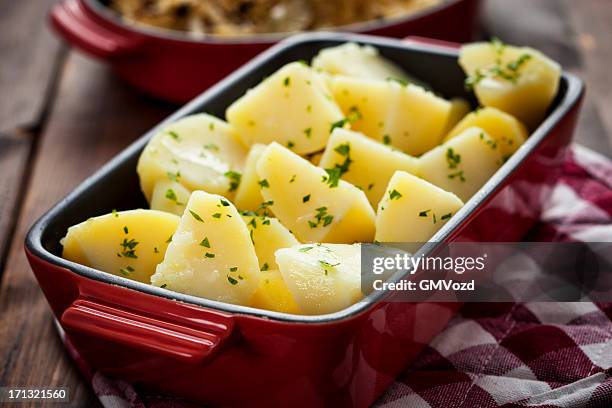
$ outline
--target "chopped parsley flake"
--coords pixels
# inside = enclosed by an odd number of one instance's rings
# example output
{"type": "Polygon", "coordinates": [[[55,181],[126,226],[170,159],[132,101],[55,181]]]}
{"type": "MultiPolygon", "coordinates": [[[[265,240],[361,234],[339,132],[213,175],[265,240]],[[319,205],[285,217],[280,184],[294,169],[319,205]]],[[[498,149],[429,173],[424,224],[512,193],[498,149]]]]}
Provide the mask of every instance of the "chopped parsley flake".
{"type": "Polygon", "coordinates": [[[154,247],[154,253],[157,254],[159,253],[159,251],[157,247],[154,247]]]}
{"type": "Polygon", "coordinates": [[[216,144],[212,143],[207,143],[209,144],[204,145],[204,149],[208,150],[217,151],[219,150],[219,148],[216,144]]]}
{"type": "Polygon", "coordinates": [[[265,262],[261,268],[261,271],[268,271],[269,269],[269,265],[266,263],[265,262]]]}
{"type": "Polygon", "coordinates": [[[116,209],[113,209],[112,211],[112,215],[117,218],[119,217],[119,215],[116,209]]]}
{"type": "Polygon", "coordinates": [[[334,150],[335,151],[339,154],[343,156],[348,156],[350,152],[350,145],[347,141],[347,143],[341,144],[335,147],[334,150]]]}
{"type": "Polygon", "coordinates": [[[168,131],[167,130],[168,135],[174,139],[178,141],[180,140],[179,134],[174,131],[170,131],[172,130],[168,131]]]}
{"type": "Polygon", "coordinates": [[[228,178],[230,180],[230,184],[229,191],[235,191],[238,187],[240,183],[241,179],[241,173],[234,171],[231,170],[224,173],[224,176],[228,178]]]}
{"type": "Polygon", "coordinates": [[[233,285],[235,285],[239,282],[236,279],[228,275],[227,278],[228,282],[233,285]]]}
{"type": "Polygon", "coordinates": [[[307,138],[311,138],[312,134],[312,129],[311,127],[304,129],[304,134],[305,134],[307,138]]]}
{"type": "Polygon", "coordinates": [[[402,197],[402,195],[400,192],[395,189],[393,189],[393,190],[389,192],[389,196],[390,200],[394,200],[398,199],[402,197]]]}
{"type": "Polygon", "coordinates": [[[446,220],[451,218],[452,214],[453,213],[448,213],[443,215],[439,218],[442,220],[446,220]]]}
{"type": "Polygon", "coordinates": [[[220,199],[220,201],[221,205],[225,207],[229,207],[230,205],[231,204],[227,201],[223,199],[220,199]]]}
{"type": "Polygon", "coordinates": [[[137,259],[135,258],[139,258],[137,257],[135,251],[136,246],[140,243],[139,242],[133,239],[128,240],[127,238],[124,238],[120,245],[122,248],[120,255],[124,257],[137,259]]]}
{"type": "Polygon", "coordinates": [[[289,181],[289,183],[291,183],[295,182],[296,176],[294,173],[289,181]]]}
{"type": "Polygon", "coordinates": [[[287,140],[287,146],[289,149],[293,149],[291,148],[295,147],[295,143],[294,142],[289,140],[288,142],[287,140]]]}
{"type": "Polygon", "coordinates": [[[313,249],[315,247],[311,246],[305,246],[307,247],[303,247],[298,250],[301,252],[307,252],[313,249]]]}
{"type": "Polygon", "coordinates": [[[388,145],[392,144],[391,143],[391,137],[387,134],[386,133],[383,137],[383,144],[388,145]]]}
{"type": "Polygon", "coordinates": [[[129,231],[127,226],[124,226],[123,229],[124,233],[127,234],[128,234],[129,231]]]}
{"type": "Polygon", "coordinates": [[[395,82],[401,85],[402,86],[406,86],[410,83],[409,82],[403,79],[394,77],[388,77],[386,81],[395,82]]]}
{"type": "Polygon", "coordinates": [[[305,195],[302,199],[303,203],[305,203],[309,201],[310,201],[310,199],[311,195],[309,194],[307,195],[305,195]]]}
{"type": "Polygon", "coordinates": [[[179,202],[176,194],[174,190],[172,189],[168,189],[165,194],[165,197],[169,200],[175,202],[176,205],[181,205],[184,203],[179,202]]]}
{"type": "Polygon", "coordinates": [[[206,236],[200,243],[199,245],[204,247],[206,248],[211,248],[209,240],[206,236]]]}
{"type": "Polygon", "coordinates": [[[466,180],[464,176],[464,171],[462,170],[455,173],[448,174],[448,178],[451,179],[453,179],[458,178],[461,182],[465,182],[466,180]]]}
{"type": "Polygon", "coordinates": [[[327,207],[320,207],[315,210],[317,212],[315,216],[315,220],[309,220],[308,223],[310,228],[315,228],[322,224],[323,224],[323,227],[327,226],[332,223],[334,216],[327,213],[327,207]]]}
{"type": "Polygon", "coordinates": [[[431,209],[427,210],[426,210],[419,212],[419,217],[427,217],[429,212],[431,212],[431,209]]]}
{"type": "Polygon", "coordinates": [[[238,269],[238,267],[231,267],[230,270],[232,272],[236,272],[238,269]]]}
{"type": "Polygon", "coordinates": [[[221,218],[222,214],[220,213],[215,213],[211,216],[214,218],[218,218],[217,219],[221,218]]]}
{"type": "Polygon", "coordinates": [[[181,176],[180,171],[175,172],[177,173],[167,172],[167,174],[168,178],[172,181],[176,181],[175,182],[179,181],[179,180],[181,176]]]}
{"type": "Polygon", "coordinates": [[[210,121],[212,122],[210,122],[208,127],[210,131],[213,131],[215,129],[215,125],[214,122],[210,121]]]}
{"type": "Polygon", "coordinates": [[[261,187],[262,188],[268,188],[269,186],[269,181],[268,183],[267,179],[262,179],[264,180],[260,180],[258,183],[261,187]]]}
{"type": "Polygon", "coordinates": [[[209,252],[205,253],[205,257],[208,258],[214,258],[215,256],[215,254],[211,253],[207,253],[209,252]]]}
{"type": "Polygon", "coordinates": [[[446,159],[448,166],[449,169],[452,169],[456,168],[461,161],[461,155],[457,153],[454,152],[453,148],[448,148],[446,154],[446,159]]]}
{"type": "Polygon", "coordinates": [[[159,287],[162,288],[166,288],[167,286],[167,284],[163,284],[159,287]]]}
{"type": "Polygon", "coordinates": [[[199,214],[198,214],[194,211],[190,209],[189,210],[190,213],[194,219],[200,222],[204,222],[204,221],[200,216],[199,214]]]}
{"type": "Polygon", "coordinates": [[[168,236],[170,237],[164,242],[168,243],[172,242],[173,235],[168,236]]]}
{"type": "Polygon", "coordinates": [[[120,269],[120,273],[126,276],[129,276],[131,272],[133,272],[136,270],[130,266],[125,267],[127,268],[122,268],[120,269]]]}
{"type": "Polygon", "coordinates": [[[371,189],[372,191],[373,186],[374,188],[374,183],[370,183],[367,188],[369,192],[371,189]]]}
{"type": "Polygon", "coordinates": [[[285,77],[283,81],[283,85],[286,87],[290,86],[291,80],[291,78],[289,77],[285,77]]]}
{"type": "Polygon", "coordinates": [[[337,146],[334,150],[340,154],[340,155],[345,156],[344,162],[341,164],[336,163],[334,167],[325,169],[327,176],[323,176],[323,182],[327,183],[331,189],[338,186],[340,178],[348,171],[352,161],[350,157],[350,143],[346,143],[337,146]]]}

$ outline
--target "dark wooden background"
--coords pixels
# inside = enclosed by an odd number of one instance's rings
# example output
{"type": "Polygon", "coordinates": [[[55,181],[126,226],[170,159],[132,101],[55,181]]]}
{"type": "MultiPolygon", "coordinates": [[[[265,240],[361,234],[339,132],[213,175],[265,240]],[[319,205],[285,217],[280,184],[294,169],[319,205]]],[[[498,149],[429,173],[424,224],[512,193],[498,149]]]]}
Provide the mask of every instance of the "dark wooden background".
{"type": "MultiPolygon", "coordinates": [[[[0,366],[0,386],[66,386],[71,390],[71,406],[93,407],[100,406],[89,387],[81,378],[60,343],[53,327],[51,313],[25,259],[23,245],[25,233],[36,218],[115,154],[175,109],[172,105],[147,98],[115,78],[105,65],[85,57],[61,45],[49,30],[46,17],[53,0],[0,0],[0,366]]],[[[612,157],[612,81],[609,73],[612,60],[612,3],[608,0],[487,0],[479,35],[497,35],[506,42],[536,46],[563,64],[565,68],[581,76],[587,83],[588,95],[576,136],[577,141],[612,157]]]]}

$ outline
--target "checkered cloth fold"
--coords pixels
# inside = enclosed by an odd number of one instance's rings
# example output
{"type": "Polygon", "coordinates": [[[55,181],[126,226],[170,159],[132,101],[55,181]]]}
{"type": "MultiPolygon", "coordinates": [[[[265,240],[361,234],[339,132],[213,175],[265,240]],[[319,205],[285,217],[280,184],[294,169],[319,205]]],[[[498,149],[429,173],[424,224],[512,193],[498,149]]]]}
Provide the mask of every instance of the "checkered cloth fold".
{"type": "MultiPolygon", "coordinates": [[[[456,408],[521,407],[612,407],[612,304],[566,303],[485,304],[467,303],[445,330],[434,339],[377,402],[376,407],[456,408]]],[[[612,162],[583,147],[573,146],[565,166],[564,174],[550,196],[540,222],[526,238],[530,241],[569,241],[606,242],[612,240],[612,162]]],[[[195,406],[172,399],[140,394],[129,384],[95,373],[92,378],[93,389],[106,408],[131,407],[190,407],[195,406]]],[[[71,349],[72,356],[82,364],[75,350],[71,349]]]]}

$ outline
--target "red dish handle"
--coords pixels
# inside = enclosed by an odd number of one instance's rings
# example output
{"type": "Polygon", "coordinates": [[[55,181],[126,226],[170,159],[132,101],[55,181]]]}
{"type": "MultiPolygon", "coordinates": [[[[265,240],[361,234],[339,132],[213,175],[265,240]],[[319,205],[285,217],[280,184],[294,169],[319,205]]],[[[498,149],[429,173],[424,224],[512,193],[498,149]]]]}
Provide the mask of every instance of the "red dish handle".
{"type": "Polygon", "coordinates": [[[224,321],[215,316],[208,323],[200,319],[197,329],[183,325],[167,322],[155,317],[144,316],[140,313],[104,304],[88,299],[76,299],[71,306],[66,309],[61,317],[62,326],[69,332],[75,332],[89,335],[157,354],[161,354],[184,361],[192,363],[198,363],[222,345],[232,331],[232,323],[231,319],[224,321]]]}
{"type": "Polygon", "coordinates": [[[429,38],[425,37],[415,36],[408,36],[403,39],[404,42],[419,44],[424,44],[440,48],[456,50],[460,48],[462,44],[443,40],[429,38]]]}
{"type": "Polygon", "coordinates": [[[82,3],[81,0],[66,0],[55,5],[52,9],[50,15],[51,23],[60,35],[70,43],[95,56],[106,59],[120,56],[135,52],[142,44],[142,37],[138,37],[127,35],[122,35],[112,31],[104,27],[96,21],[82,3]]]}

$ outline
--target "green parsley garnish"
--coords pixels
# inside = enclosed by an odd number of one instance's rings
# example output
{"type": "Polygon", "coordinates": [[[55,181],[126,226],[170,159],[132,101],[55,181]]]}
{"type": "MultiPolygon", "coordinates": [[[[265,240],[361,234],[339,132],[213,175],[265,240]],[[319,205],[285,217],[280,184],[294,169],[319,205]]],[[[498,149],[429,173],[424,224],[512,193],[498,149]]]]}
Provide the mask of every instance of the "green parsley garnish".
{"type": "Polygon", "coordinates": [[[122,268],[120,269],[120,273],[126,276],[129,276],[131,272],[133,272],[136,270],[130,266],[125,267],[127,268],[122,268]]]}
{"type": "Polygon", "coordinates": [[[387,134],[386,133],[383,137],[383,144],[387,145],[391,144],[391,137],[387,134]]]}
{"type": "Polygon", "coordinates": [[[293,183],[295,181],[296,177],[296,175],[294,174],[289,181],[289,183],[293,183]]]}
{"type": "Polygon", "coordinates": [[[204,145],[204,149],[209,150],[218,151],[219,149],[219,148],[216,144],[212,143],[207,143],[209,144],[204,145]]]}
{"type": "Polygon", "coordinates": [[[264,180],[260,180],[258,183],[261,187],[262,188],[268,188],[269,186],[269,181],[268,183],[267,179],[262,179],[264,180]]]}
{"type": "Polygon", "coordinates": [[[173,235],[168,236],[170,237],[164,242],[168,243],[172,242],[173,235]]]}
{"type": "Polygon", "coordinates": [[[303,203],[305,203],[309,201],[310,201],[310,199],[311,195],[309,194],[307,195],[305,195],[302,199],[303,203]]]}
{"type": "Polygon", "coordinates": [[[120,245],[122,248],[120,255],[124,257],[130,258],[134,258],[134,259],[138,258],[135,253],[135,249],[139,242],[132,239],[128,240],[127,238],[124,238],[120,245]]]}
{"type": "Polygon", "coordinates": [[[461,182],[465,182],[466,180],[464,176],[464,172],[462,169],[461,171],[457,171],[459,172],[449,174],[448,177],[449,179],[453,179],[458,178],[461,182]]]}
{"type": "Polygon", "coordinates": [[[234,272],[238,270],[238,267],[231,267],[230,270],[232,272],[234,272]]]}
{"type": "Polygon", "coordinates": [[[167,172],[167,174],[168,178],[172,181],[176,181],[175,182],[179,181],[179,180],[181,176],[180,171],[175,172],[177,173],[167,172]]]}
{"type": "Polygon", "coordinates": [[[128,230],[129,231],[127,226],[124,226],[123,229],[124,233],[127,234],[128,234],[128,230]]]}
{"type": "Polygon", "coordinates": [[[239,282],[237,280],[232,277],[228,275],[227,278],[228,282],[233,285],[235,285],[239,282]]]}
{"type": "Polygon", "coordinates": [[[174,201],[176,205],[181,205],[184,203],[180,203],[174,190],[172,189],[168,189],[165,194],[165,196],[168,200],[173,201],[174,201]]]}
{"type": "Polygon", "coordinates": [[[207,258],[215,258],[215,254],[206,252],[204,256],[207,258]]]}
{"type": "Polygon", "coordinates": [[[286,87],[290,86],[291,78],[289,77],[285,77],[283,81],[283,85],[286,87]]]}
{"type": "Polygon", "coordinates": [[[204,247],[209,248],[211,247],[210,244],[209,240],[206,236],[200,243],[199,245],[204,247]]]}
{"type": "Polygon", "coordinates": [[[307,252],[313,249],[315,247],[311,246],[305,246],[307,247],[303,247],[298,250],[301,252],[307,252]]]}
{"type": "Polygon", "coordinates": [[[294,142],[289,140],[288,142],[287,140],[287,146],[289,149],[293,149],[291,148],[295,147],[295,143],[294,142]]]}
{"type": "Polygon", "coordinates": [[[219,219],[222,215],[221,213],[215,213],[211,216],[214,218],[215,218],[219,219]]]}
{"type": "Polygon", "coordinates": [[[452,148],[448,148],[446,154],[446,159],[448,166],[449,169],[453,169],[456,168],[461,161],[461,155],[457,153],[456,154],[452,148]]]}
{"type": "Polygon", "coordinates": [[[314,228],[318,227],[322,222],[323,226],[323,227],[327,226],[332,223],[333,219],[333,215],[329,215],[327,212],[327,207],[320,207],[315,210],[317,212],[315,216],[315,221],[309,220],[308,223],[309,224],[310,228],[314,228]]]}
{"type": "Polygon", "coordinates": [[[220,202],[222,206],[226,207],[230,206],[230,203],[224,199],[220,199],[220,202]]]}
{"type": "Polygon", "coordinates": [[[390,200],[394,200],[398,199],[402,197],[402,195],[400,192],[395,189],[393,189],[393,190],[389,192],[389,196],[390,200]]]}
{"type": "Polygon", "coordinates": [[[174,131],[170,130],[171,131],[167,131],[168,135],[172,137],[174,139],[178,141],[179,140],[180,140],[179,134],[174,131]]]}
{"type": "Polygon", "coordinates": [[[419,217],[427,217],[428,213],[432,211],[431,210],[432,209],[427,210],[419,212],[419,217]]]}
{"type": "Polygon", "coordinates": [[[304,134],[305,134],[307,138],[311,138],[312,134],[312,129],[311,127],[304,129],[304,134]]]}
{"type": "Polygon", "coordinates": [[[190,208],[189,211],[190,213],[194,219],[200,222],[204,222],[204,220],[200,217],[201,216],[192,210],[190,208]]]}
{"type": "Polygon", "coordinates": [[[167,284],[163,284],[159,287],[162,288],[166,288],[167,286],[167,284]]]}
{"type": "Polygon", "coordinates": [[[269,265],[266,263],[264,263],[261,268],[261,271],[268,271],[269,269],[269,265]]]}
{"type": "Polygon", "coordinates": [[[224,176],[230,179],[230,186],[229,191],[235,191],[238,187],[240,183],[241,179],[241,173],[234,171],[231,170],[224,173],[224,176]]]}
{"type": "Polygon", "coordinates": [[[209,130],[212,131],[215,129],[215,125],[214,122],[210,122],[208,128],[209,126],[209,130]]]}
{"type": "Polygon", "coordinates": [[[452,214],[453,213],[448,213],[443,215],[439,218],[442,220],[446,220],[450,218],[451,218],[452,214]]]}

